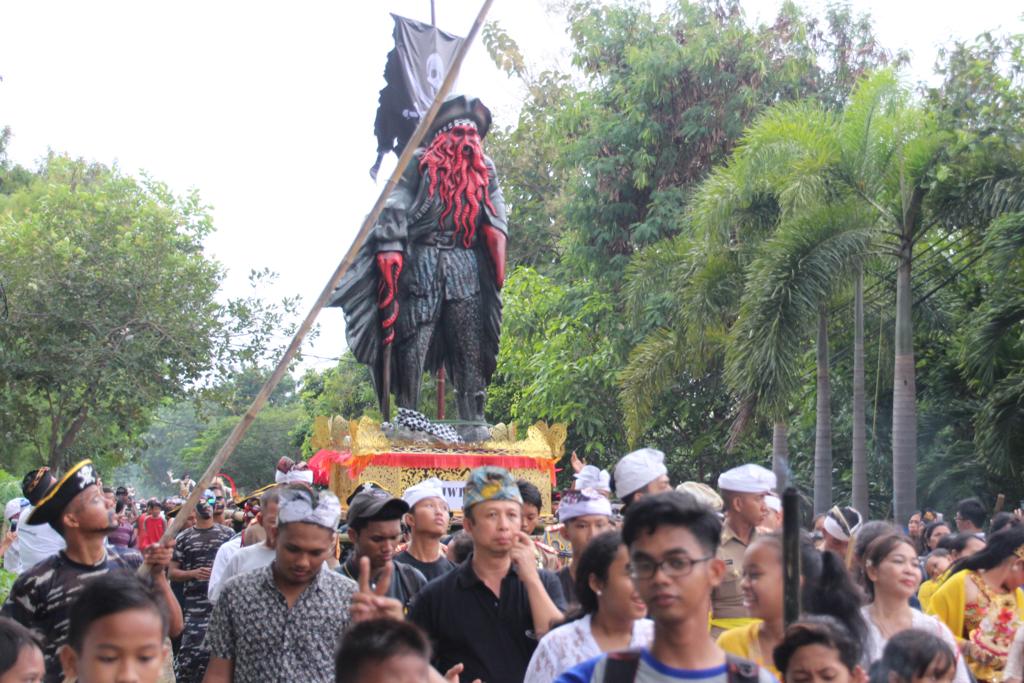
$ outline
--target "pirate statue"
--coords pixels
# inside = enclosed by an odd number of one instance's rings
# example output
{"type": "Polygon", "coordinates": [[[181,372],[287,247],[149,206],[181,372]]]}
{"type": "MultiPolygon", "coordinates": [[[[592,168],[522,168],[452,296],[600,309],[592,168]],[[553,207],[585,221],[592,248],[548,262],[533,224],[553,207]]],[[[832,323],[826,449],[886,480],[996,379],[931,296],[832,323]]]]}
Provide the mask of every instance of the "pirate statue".
{"type": "Polygon", "coordinates": [[[456,391],[459,419],[476,425],[461,434],[469,442],[488,438],[484,420],[485,391],[496,365],[501,317],[500,290],[505,278],[507,227],[505,206],[493,163],[480,146],[491,124],[491,113],[478,99],[453,95],[444,101],[434,122],[387,201],[379,219],[353,265],[332,296],[331,305],[344,308],[348,344],[358,360],[370,367],[380,404],[386,407],[389,390],[395,394],[398,407],[417,410],[423,373],[445,367],[456,391]]]}

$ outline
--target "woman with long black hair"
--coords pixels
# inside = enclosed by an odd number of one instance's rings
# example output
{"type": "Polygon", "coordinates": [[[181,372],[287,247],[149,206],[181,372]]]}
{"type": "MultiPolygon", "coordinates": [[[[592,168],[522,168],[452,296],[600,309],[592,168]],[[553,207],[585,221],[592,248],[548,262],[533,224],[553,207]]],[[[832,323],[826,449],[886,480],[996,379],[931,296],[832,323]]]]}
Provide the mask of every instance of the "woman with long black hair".
{"type": "Polygon", "coordinates": [[[645,618],[646,606],[635,590],[628,568],[628,552],[619,531],[609,531],[595,537],[588,543],[580,558],[576,576],[576,592],[580,607],[563,623],[542,638],[531,659],[523,683],[549,683],[566,670],[582,662],[607,652],[649,646],[653,636],[653,622],[645,618]]]}
{"type": "Polygon", "coordinates": [[[960,559],[948,570],[949,577],[932,597],[929,606],[930,611],[947,625],[957,639],[969,667],[979,681],[1001,681],[1006,659],[1018,627],[1024,619],[1024,595],[1018,590],[1024,583],[1024,527],[1010,527],[988,537],[988,546],[972,556],[960,559]]]}

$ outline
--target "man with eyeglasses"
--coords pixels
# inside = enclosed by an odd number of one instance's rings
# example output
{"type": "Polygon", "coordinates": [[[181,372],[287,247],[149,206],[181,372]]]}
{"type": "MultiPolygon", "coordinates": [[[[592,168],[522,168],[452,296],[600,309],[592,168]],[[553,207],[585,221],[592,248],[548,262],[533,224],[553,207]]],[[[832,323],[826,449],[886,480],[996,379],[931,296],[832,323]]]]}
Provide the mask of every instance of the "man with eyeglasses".
{"type": "Polygon", "coordinates": [[[170,581],[184,582],[182,611],[184,615],[184,628],[178,654],[175,660],[175,678],[180,683],[197,683],[203,680],[209,658],[208,653],[202,647],[212,611],[212,604],[208,598],[208,584],[214,559],[220,547],[234,535],[231,529],[215,521],[214,512],[217,498],[212,490],[206,490],[196,505],[197,520],[194,526],[181,532],[177,536],[169,573],[170,581]]]}
{"type": "Polygon", "coordinates": [[[370,577],[370,587],[374,589],[385,573],[391,575],[386,596],[398,600],[406,609],[413,598],[428,581],[418,569],[409,564],[395,563],[394,558],[402,538],[401,519],[410,509],[409,505],[401,499],[393,497],[384,489],[373,487],[361,491],[351,500],[347,518],[349,536],[353,543],[354,551],[346,562],[337,568],[338,572],[358,583],[362,567],[360,563],[363,557],[368,558],[370,577]]]}
{"type": "Polygon", "coordinates": [[[654,622],[654,640],[649,648],[603,655],[571,668],[556,679],[557,683],[579,683],[613,681],[637,681],[643,683],[663,683],[676,680],[691,683],[772,683],[776,680],[768,671],[751,662],[726,654],[715,643],[708,630],[707,615],[711,605],[711,594],[725,576],[725,563],[716,556],[722,530],[721,522],[713,511],[685,494],[674,491],[644,498],[631,507],[623,526],[623,539],[629,549],[631,575],[637,591],[648,607],[648,615],[654,622]]]}
{"type": "Polygon", "coordinates": [[[955,521],[958,532],[966,534],[972,534],[984,540],[985,535],[982,529],[987,515],[985,507],[978,498],[969,498],[960,501],[957,505],[955,516],[955,521]]]}
{"type": "Polygon", "coordinates": [[[725,573],[721,582],[716,588],[712,597],[712,636],[716,637],[725,630],[750,623],[740,585],[743,557],[747,548],[756,536],[756,529],[768,513],[765,498],[776,486],[775,474],[765,468],[754,464],[745,464],[722,473],[717,482],[723,499],[724,522],[718,556],[725,564],[725,573]]]}

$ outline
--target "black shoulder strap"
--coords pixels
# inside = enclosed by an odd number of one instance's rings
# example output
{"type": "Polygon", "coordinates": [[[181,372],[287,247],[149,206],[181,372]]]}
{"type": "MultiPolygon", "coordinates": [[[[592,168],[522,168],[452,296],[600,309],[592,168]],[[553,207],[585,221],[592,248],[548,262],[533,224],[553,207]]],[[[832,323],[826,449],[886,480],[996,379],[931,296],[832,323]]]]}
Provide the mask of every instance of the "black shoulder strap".
{"type": "Polygon", "coordinates": [[[759,666],[755,663],[743,658],[741,658],[730,653],[726,653],[727,665],[727,683],[758,683],[759,679],[759,666]]]}
{"type": "Polygon", "coordinates": [[[631,683],[635,680],[640,660],[640,650],[627,650],[622,652],[609,653],[606,658],[604,674],[602,683],[631,683]]]}

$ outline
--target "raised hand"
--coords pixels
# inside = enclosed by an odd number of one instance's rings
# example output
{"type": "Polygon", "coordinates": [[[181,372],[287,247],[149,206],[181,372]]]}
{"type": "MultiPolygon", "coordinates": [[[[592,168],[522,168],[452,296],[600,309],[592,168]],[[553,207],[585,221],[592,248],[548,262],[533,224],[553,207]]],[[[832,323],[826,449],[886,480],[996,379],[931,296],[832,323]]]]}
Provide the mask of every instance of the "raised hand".
{"type": "Polygon", "coordinates": [[[511,553],[511,558],[522,580],[532,575],[537,573],[537,562],[535,552],[535,547],[532,539],[524,532],[520,531],[516,533],[515,539],[511,553]]]}
{"type": "Polygon", "coordinates": [[[574,473],[580,473],[585,465],[584,461],[580,459],[576,451],[574,450],[571,455],[571,459],[570,463],[574,473]]]}
{"type": "Polygon", "coordinates": [[[399,620],[404,619],[404,611],[402,603],[395,599],[387,597],[393,570],[393,564],[389,562],[381,573],[374,589],[370,585],[371,571],[369,558],[363,556],[359,561],[359,591],[353,596],[350,611],[353,622],[358,622],[381,618],[391,618],[399,620]]]}

